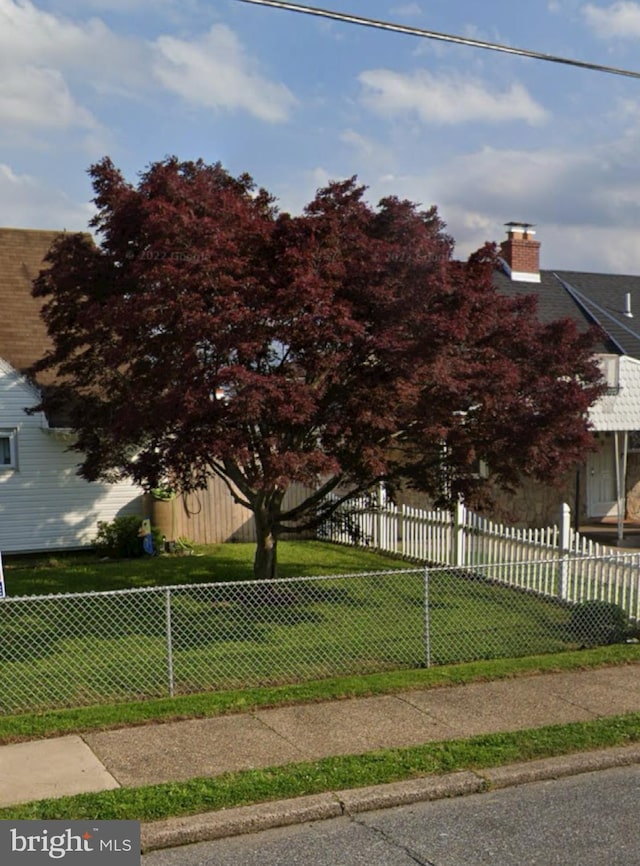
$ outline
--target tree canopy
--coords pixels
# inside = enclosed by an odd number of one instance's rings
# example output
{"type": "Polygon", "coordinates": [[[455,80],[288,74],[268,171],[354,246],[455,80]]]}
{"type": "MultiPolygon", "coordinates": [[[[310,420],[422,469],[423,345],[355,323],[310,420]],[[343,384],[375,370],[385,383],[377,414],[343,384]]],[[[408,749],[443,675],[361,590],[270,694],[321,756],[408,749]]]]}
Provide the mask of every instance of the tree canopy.
{"type": "Polygon", "coordinates": [[[599,392],[599,372],[591,356],[592,335],[580,335],[570,320],[540,324],[534,297],[507,298],[491,285],[497,251],[488,245],[463,262],[453,258],[453,243],[436,211],[390,196],[372,208],[355,178],[328,184],[297,217],[279,212],[271,195],[256,188],[250,176],[232,177],[221,165],[168,159],[153,164],[131,185],[107,157],[90,168],[97,212],[92,224],[98,242],[83,234],[64,235],[54,245],[33,292],[45,300],[43,314],[54,346],[35,368],[56,371],[58,386],[44,393],[41,408],[46,412],[63,404],[78,437],[73,447],[83,456],[79,472],[88,480],[130,478],[149,489],[164,483],[184,492],[204,487],[211,476],[222,477],[237,500],[253,512],[257,529],[256,576],[275,576],[277,538],[317,522],[336,505],[334,494],[365,490],[379,483],[412,485],[440,501],[479,500],[489,487],[476,470],[480,458],[490,467],[492,483],[513,487],[523,475],[555,478],[582,457],[592,441],[585,413],[599,392]],[[284,507],[285,492],[296,483],[310,490],[307,499],[293,509],[284,507]]]}

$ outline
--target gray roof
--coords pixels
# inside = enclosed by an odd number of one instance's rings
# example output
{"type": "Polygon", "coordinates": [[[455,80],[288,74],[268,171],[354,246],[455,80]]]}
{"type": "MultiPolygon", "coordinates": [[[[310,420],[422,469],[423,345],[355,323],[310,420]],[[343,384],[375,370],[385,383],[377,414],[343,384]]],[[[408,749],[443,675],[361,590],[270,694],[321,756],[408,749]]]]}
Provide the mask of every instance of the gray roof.
{"type": "Polygon", "coordinates": [[[523,294],[535,294],[538,299],[538,316],[544,322],[569,317],[575,321],[581,331],[594,324],[599,325],[606,335],[601,345],[595,348],[599,351],[629,356],[640,359],[640,276],[601,274],[571,271],[540,271],[540,283],[511,280],[502,270],[496,270],[494,280],[495,287],[502,293],[512,296],[523,294]],[[630,295],[630,308],[634,317],[624,316],[626,294],[630,295]]]}

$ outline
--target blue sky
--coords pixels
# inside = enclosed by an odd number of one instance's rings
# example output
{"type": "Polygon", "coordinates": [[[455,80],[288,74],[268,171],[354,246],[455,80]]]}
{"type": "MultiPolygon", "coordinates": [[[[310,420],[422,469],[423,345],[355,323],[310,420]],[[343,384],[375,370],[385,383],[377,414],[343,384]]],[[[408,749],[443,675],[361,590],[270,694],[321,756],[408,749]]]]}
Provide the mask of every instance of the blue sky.
{"type": "MultiPolygon", "coordinates": [[[[85,230],[92,211],[87,167],[107,153],[131,181],[150,163],[169,155],[221,163],[235,175],[246,171],[278,198],[281,209],[297,213],[327,181],[357,174],[373,204],[389,193],[438,208],[463,258],[486,240],[501,241],[506,220],[535,222],[544,267],[640,274],[640,81],[352,25],[226,0],[0,0],[0,225],[85,230]]],[[[314,6],[640,71],[640,3],[629,0],[483,0],[314,0],[314,6]]]]}

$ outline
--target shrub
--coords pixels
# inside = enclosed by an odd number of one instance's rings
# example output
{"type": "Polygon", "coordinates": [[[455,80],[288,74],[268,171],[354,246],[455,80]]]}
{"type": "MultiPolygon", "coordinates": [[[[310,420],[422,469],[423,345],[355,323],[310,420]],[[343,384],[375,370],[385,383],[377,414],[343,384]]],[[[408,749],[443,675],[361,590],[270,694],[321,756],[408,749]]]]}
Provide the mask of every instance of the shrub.
{"type": "MultiPolygon", "coordinates": [[[[100,554],[117,558],[132,558],[144,556],[143,540],[140,534],[142,519],[134,515],[119,516],[109,523],[102,521],[98,523],[98,533],[94,543],[96,549],[100,554]]],[[[156,527],[152,527],[152,535],[155,552],[161,552],[163,547],[163,540],[160,532],[156,527]]]]}
{"type": "Polygon", "coordinates": [[[633,629],[626,611],[616,603],[597,600],[587,600],[574,607],[571,613],[569,624],[569,628],[574,639],[582,644],[587,646],[606,645],[623,642],[632,635],[633,629]]]}

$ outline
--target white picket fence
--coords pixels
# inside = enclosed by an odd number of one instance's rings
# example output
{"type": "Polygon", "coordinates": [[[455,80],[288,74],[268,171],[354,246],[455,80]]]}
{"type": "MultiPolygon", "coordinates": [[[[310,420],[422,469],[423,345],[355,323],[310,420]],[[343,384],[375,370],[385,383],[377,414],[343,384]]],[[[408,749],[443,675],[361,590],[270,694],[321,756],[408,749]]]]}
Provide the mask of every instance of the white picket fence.
{"type": "Polygon", "coordinates": [[[569,505],[563,505],[556,525],[534,529],[519,528],[494,522],[473,512],[460,503],[453,512],[442,510],[429,511],[408,506],[397,507],[381,495],[356,498],[341,506],[334,519],[323,526],[323,536],[335,542],[368,547],[423,563],[470,568],[484,565],[501,566],[492,570],[492,578],[509,585],[573,603],[594,599],[620,604],[634,620],[640,621],[640,553],[623,553],[589,539],[573,530],[569,505]]]}

